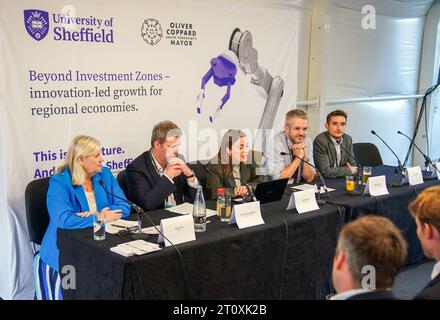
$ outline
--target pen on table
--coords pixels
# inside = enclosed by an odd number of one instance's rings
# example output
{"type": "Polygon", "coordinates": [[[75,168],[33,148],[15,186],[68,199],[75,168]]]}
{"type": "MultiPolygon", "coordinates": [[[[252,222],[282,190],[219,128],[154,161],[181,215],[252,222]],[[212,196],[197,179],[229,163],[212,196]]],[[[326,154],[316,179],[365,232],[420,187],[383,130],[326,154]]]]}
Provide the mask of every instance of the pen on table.
{"type": "Polygon", "coordinates": [[[124,229],[128,229],[126,228],[128,227],[119,225],[114,224],[110,224],[111,226],[124,229]]]}

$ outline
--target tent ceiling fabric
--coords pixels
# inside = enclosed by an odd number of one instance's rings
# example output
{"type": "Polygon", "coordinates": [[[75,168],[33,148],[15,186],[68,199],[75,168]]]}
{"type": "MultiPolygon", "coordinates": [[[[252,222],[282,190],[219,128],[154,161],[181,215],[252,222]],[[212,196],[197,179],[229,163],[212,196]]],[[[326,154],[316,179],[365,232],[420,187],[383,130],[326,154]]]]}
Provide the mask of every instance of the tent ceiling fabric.
{"type": "Polygon", "coordinates": [[[339,7],[353,10],[360,11],[362,7],[368,4],[374,6],[376,10],[376,14],[381,15],[393,17],[411,18],[416,17],[422,17],[426,15],[431,6],[435,0],[372,0],[368,1],[358,0],[336,0],[335,5],[339,7]]]}
{"type": "MultiPolygon", "coordinates": [[[[358,10],[350,9],[335,5],[331,11],[331,25],[328,36],[328,45],[325,49],[327,60],[327,93],[329,99],[340,99],[352,97],[380,96],[394,94],[413,94],[418,92],[418,80],[420,64],[420,57],[425,16],[409,18],[398,16],[377,15],[377,30],[364,30],[361,26],[362,13],[358,10]]],[[[398,101],[358,103],[345,104],[338,106],[327,106],[326,113],[338,108],[345,110],[349,115],[347,130],[356,142],[371,142],[377,144],[385,164],[394,165],[396,161],[392,154],[370,133],[372,129],[376,130],[395,150],[399,157],[403,159],[408,148],[408,141],[396,134],[397,129],[407,133],[413,132],[416,108],[414,100],[400,100],[398,101]]]]}
{"type": "MultiPolygon", "coordinates": [[[[367,1],[363,0],[334,0],[335,6],[352,10],[360,11],[365,5],[374,5],[377,14],[393,17],[405,17],[409,18],[426,16],[428,11],[435,0],[371,0],[367,1]]],[[[246,1],[241,1],[249,4],[258,3],[258,5],[266,4],[267,5],[294,7],[308,10],[313,8],[315,0],[269,0],[265,1],[257,0],[248,0],[246,1]]],[[[323,0],[316,0],[321,1],[323,0]]]]}
{"type": "Polygon", "coordinates": [[[255,4],[256,5],[260,6],[264,5],[273,6],[282,6],[298,8],[303,9],[312,9],[314,4],[314,0],[260,0],[242,0],[239,2],[251,5],[255,4]]]}

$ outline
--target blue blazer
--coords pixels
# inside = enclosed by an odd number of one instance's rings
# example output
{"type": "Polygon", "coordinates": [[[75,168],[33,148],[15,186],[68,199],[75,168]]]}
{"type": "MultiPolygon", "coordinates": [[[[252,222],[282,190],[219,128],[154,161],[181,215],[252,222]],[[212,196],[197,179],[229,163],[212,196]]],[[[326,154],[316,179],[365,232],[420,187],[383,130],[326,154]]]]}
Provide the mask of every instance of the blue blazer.
{"type": "MultiPolygon", "coordinates": [[[[59,272],[59,251],[57,245],[57,229],[80,229],[92,227],[93,223],[93,216],[85,218],[74,215],[80,212],[89,211],[88,203],[82,186],[74,186],[71,181],[71,175],[69,169],[65,169],[55,175],[50,179],[47,197],[47,206],[50,217],[50,221],[40,248],[40,256],[43,261],[55,270],[59,272]]],[[[127,199],[116,180],[108,168],[103,167],[101,172],[96,174],[92,179],[97,207],[99,211],[108,206],[111,210],[120,209],[123,217],[127,217],[130,213],[130,208],[127,203],[106,193],[104,189],[98,182],[102,180],[106,189],[110,192],[124,199],[127,199]]]]}

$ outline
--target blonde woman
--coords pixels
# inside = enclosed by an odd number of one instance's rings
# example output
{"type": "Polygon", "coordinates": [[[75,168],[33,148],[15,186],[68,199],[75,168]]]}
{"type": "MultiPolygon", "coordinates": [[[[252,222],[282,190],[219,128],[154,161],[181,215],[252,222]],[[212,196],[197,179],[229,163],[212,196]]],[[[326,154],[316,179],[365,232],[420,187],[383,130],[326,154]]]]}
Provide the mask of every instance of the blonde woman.
{"type": "Polygon", "coordinates": [[[51,178],[47,195],[47,206],[50,217],[50,222],[43,239],[39,253],[35,257],[34,262],[36,293],[37,299],[62,300],[59,270],[59,251],[57,245],[57,229],[79,229],[93,227],[93,218],[92,214],[96,213],[102,215],[107,223],[129,215],[130,209],[127,203],[106,193],[100,181],[108,191],[124,199],[125,196],[109,169],[102,166],[103,158],[100,143],[92,137],[81,135],[74,138],[69,148],[66,161],[61,167],[57,168],[56,174],[51,178]]]}

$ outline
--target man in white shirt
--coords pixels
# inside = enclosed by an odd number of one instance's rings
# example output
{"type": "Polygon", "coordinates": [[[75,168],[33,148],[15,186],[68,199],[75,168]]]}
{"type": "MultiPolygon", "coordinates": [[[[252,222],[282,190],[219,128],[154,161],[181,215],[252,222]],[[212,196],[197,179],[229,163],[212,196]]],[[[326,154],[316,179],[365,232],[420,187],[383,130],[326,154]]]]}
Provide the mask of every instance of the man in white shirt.
{"type": "Polygon", "coordinates": [[[405,261],[407,252],[407,245],[400,231],[389,219],[378,216],[368,215],[360,218],[345,225],[339,235],[332,273],[333,284],[336,290],[337,294],[331,297],[331,300],[392,300],[396,299],[391,290],[394,280],[405,261]]]}
{"type": "Polygon", "coordinates": [[[410,205],[409,209],[416,222],[417,228],[417,235],[422,245],[425,256],[433,259],[437,261],[431,274],[431,280],[428,284],[414,299],[433,300],[440,300],[440,186],[435,186],[424,190],[410,205]]]}
{"type": "Polygon", "coordinates": [[[304,161],[310,162],[313,165],[313,149],[311,141],[307,136],[308,122],[306,113],[299,109],[294,109],[286,113],[284,130],[275,135],[273,146],[269,143],[266,150],[267,166],[271,179],[278,179],[289,178],[289,183],[298,183],[304,180],[308,182],[312,182],[316,174],[315,169],[304,161]]]}

